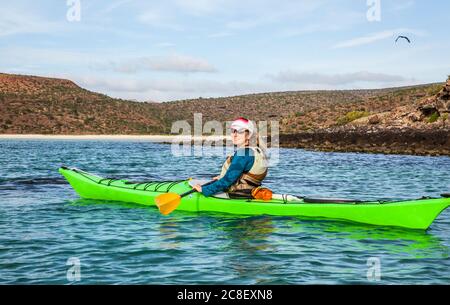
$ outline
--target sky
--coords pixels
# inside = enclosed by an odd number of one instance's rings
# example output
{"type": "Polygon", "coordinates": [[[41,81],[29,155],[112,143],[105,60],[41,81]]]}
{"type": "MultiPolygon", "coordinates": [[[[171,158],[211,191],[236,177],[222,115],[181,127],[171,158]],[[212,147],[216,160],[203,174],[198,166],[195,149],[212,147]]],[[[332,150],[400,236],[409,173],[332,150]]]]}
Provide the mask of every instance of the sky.
{"type": "Polygon", "coordinates": [[[392,87],[444,81],[450,73],[450,45],[448,21],[450,1],[444,0],[251,0],[170,0],[160,1],[118,0],[68,0],[12,1],[0,0],[0,72],[66,78],[74,81],[81,87],[114,97],[142,101],[167,101],[201,97],[205,98],[255,93],[300,90],[370,89],[392,87]],[[395,41],[399,34],[410,38],[411,44],[404,39],[395,41]]]}

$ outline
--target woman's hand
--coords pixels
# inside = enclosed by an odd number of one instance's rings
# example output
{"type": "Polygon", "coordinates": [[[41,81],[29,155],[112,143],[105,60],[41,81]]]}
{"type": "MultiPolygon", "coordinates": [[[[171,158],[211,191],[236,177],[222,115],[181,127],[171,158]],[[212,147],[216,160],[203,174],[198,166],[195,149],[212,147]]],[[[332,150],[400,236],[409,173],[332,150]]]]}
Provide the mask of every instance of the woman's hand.
{"type": "Polygon", "coordinates": [[[193,188],[194,189],[198,192],[202,193],[200,192],[202,192],[202,188],[201,185],[197,184],[198,185],[194,185],[193,188]]]}

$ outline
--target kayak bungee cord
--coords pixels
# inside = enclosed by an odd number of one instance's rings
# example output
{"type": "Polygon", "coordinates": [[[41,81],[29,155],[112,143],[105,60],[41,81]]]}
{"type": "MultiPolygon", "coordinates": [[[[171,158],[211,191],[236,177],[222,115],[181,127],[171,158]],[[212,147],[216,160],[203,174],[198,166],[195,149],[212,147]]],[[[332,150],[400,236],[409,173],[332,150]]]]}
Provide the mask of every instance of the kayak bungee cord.
{"type": "Polygon", "coordinates": [[[158,183],[154,181],[153,182],[149,182],[144,186],[143,190],[146,191],[148,187],[153,186],[151,185],[158,183]]]}
{"type": "Polygon", "coordinates": [[[109,178],[104,178],[102,179],[97,182],[98,184],[102,184],[103,181],[105,181],[109,180],[107,186],[111,186],[110,185],[112,181],[116,181],[119,179],[109,178]]]}
{"type": "MultiPolygon", "coordinates": [[[[133,188],[114,185],[110,184],[123,179],[107,178],[101,178],[97,181],[89,176],[96,176],[75,168],[61,167],[64,169],[71,170],[79,174],[85,178],[100,185],[104,185],[109,187],[113,187],[125,189],[129,189],[140,190],[136,188],[139,185],[147,184],[142,191],[156,192],[167,193],[177,184],[185,182],[187,180],[164,181],[151,181],[139,183],[133,188]],[[167,188],[163,191],[159,190],[162,186],[167,185],[165,184],[169,184],[167,188]],[[108,180],[108,184],[101,183],[108,180]],[[154,188],[148,189],[150,186],[154,186],[154,188]]],[[[127,181],[125,184],[134,184],[127,181]]]]}

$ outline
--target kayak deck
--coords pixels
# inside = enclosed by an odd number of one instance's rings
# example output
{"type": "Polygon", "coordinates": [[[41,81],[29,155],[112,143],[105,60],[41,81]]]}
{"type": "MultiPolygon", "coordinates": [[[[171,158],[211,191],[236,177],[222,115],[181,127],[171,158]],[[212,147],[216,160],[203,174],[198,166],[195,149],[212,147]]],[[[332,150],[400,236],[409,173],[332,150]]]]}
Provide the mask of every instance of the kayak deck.
{"type": "MultiPolygon", "coordinates": [[[[428,198],[413,200],[386,202],[372,201],[336,203],[308,203],[301,199],[290,201],[279,199],[275,199],[268,201],[244,199],[233,199],[210,197],[206,197],[199,193],[194,193],[182,198],[178,210],[198,212],[205,211],[245,215],[302,216],[300,217],[335,219],[375,225],[403,227],[413,229],[427,229],[438,215],[450,205],[450,198],[428,198]]],[[[75,191],[83,198],[129,202],[151,206],[155,206],[155,199],[158,195],[169,192],[180,194],[192,189],[188,180],[170,181],[157,181],[137,183],[109,178],[104,178],[73,168],[62,167],[58,170],[68,181],[75,191]]]]}

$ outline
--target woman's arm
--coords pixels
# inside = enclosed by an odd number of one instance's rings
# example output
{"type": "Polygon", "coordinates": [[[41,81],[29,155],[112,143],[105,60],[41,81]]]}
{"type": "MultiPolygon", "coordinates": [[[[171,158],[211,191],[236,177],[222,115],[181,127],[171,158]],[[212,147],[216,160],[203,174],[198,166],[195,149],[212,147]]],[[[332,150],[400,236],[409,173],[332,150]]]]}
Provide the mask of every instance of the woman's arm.
{"type": "Polygon", "coordinates": [[[253,165],[254,159],[254,155],[244,154],[246,155],[234,153],[235,154],[229,167],[223,178],[220,179],[206,186],[200,188],[201,192],[206,196],[210,196],[217,193],[222,192],[229,188],[233,183],[235,183],[244,171],[248,171],[253,165]]]}

